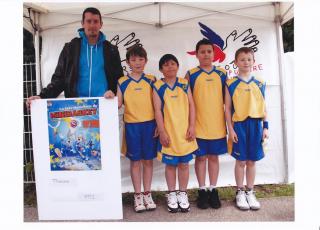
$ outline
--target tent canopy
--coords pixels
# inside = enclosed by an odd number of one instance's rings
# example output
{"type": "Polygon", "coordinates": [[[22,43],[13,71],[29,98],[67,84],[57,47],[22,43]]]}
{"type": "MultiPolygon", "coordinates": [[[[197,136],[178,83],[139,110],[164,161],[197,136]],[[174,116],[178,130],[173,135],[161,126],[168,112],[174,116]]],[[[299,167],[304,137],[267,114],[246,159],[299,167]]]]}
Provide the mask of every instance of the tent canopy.
{"type": "MultiPolygon", "coordinates": [[[[282,24],[293,18],[293,2],[280,2],[279,12],[277,14],[274,7],[276,3],[272,2],[235,2],[231,3],[219,2],[155,2],[117,3],[110,2],[106,3],[101,3],[97,2],[89,3],[84,2],[78,3],[69,3],[35,2],[33,3],[24,3],[24,15],[28,16],[28,9],[40,13],[40,22],[39,20],[40,31],[43,31],[76,23],[80,23],[83,10],[87,7],[95,7],[100,10],[105,22],[112,21],[125,21],[158,27],[164,27],[194,19],[210,16],[221,16],[221,14],[267,21],[274,21],[278,15],[282,24]],[[46,20],[46,18],[41,18],[41,15],[62,15],[61,20],[46,20]]],[[[28,19],[24,17],[24,27],[33,32],[28,19]]]]}

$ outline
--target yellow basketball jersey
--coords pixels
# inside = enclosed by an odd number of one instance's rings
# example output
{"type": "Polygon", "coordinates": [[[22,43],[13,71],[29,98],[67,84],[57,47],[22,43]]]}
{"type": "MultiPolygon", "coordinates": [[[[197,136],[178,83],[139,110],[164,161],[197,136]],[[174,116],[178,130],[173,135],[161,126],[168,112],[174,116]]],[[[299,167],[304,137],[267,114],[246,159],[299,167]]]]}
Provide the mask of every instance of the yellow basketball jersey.
{"type": "Polygon", "coordinates": [[[197,138],[206,139],[218,139],[222,138],[226,136],[226,125],[224,113],[224,92],[225,82],[227,78],[226,71],[220,68],[213,66],[213,68],[209,73],[199,67],[194,68],[188,71],[191,90],[192,90],[196,111],[196,134],[197,138]]]}
{"type": "Polygon", "coordinates": [[[165,154],[173,156],[184,156],[193,152],[199,148],[195,140],[189,143],[186,139],[186,135],[189,124],[189,103],[187,94],[188,90],[188,81],[185,79],[177,78],[175,83],[172,88],[162,80],[158,80],[154,85],[154,87],[160,98],[162,103],[162,112],[164,120],[164,126],[169,136],[171,142],[168,148],[163,146],[158,154],[166,153],[165,154]]]}
{"type": "Polygon", "coordinates": [[[128,123],[135,123],[149,121],[154,119],[154,113],[152,97],[152,86],[156,79],[153,75],[142,74],[141,78],[137,81],[129,76],[123,76],[118,80],[118,84],[122,93],[125,107],[124,112],[124,121],[128,123]]]}
{"type": "Polygon", "coordinates": [[[230,95],[232,99],[232,121],[236,122],[245,120],[247,117],[256,118],[263,118],[265,111],[265,104],[264,100],[265,88],[266,84],[261,80],[259,80],[253,77],[247,82],[244,81],[237,77],[233,77],[235,78],[230,79],[226,82],[230,95]]]}

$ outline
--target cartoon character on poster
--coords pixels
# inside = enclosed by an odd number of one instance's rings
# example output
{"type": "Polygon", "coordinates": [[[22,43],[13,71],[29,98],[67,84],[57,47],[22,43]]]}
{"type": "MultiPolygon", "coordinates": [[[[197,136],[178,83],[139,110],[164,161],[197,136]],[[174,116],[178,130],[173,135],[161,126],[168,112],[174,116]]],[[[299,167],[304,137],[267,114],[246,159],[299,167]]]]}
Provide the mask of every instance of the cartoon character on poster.
{"type": "Polygon", "coordinates": [[[97,99],[82,100],[57,100],[47,101],[48,121],[49,145],[50,161],[51,171],[70,170],[100,170],[101,168],[100,128],[99,127],[99,105],[97,99]]]}

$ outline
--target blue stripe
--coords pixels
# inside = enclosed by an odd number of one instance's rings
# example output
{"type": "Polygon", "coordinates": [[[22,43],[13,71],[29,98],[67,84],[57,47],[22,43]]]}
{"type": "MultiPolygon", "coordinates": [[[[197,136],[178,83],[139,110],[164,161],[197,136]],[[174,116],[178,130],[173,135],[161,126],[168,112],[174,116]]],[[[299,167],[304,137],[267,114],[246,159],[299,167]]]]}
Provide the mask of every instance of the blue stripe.
{"type": "Polygon", "coordinates": [[[177,82],[176,85],[179,87],[187,94],[188,90],[188,86],[190,85],[186,84],[185,84],[177,82]]]}
{"type": "Polygon", "coordinates": [[[125,80],[120,86],[119,84],[120,88],[120,89],[123,95],[124,95],[126,89],[131,81],[130,77],[129,79],[125,80]]]}
{"type": "Polygon", "coordinates": [[[264,84],[256,79],[254,78],[253,77],[253,82],[257,85],[260,90],[260,91],[263,96],[264,98],[265,96],[265,89],[266,85],[264,82],[264,84]],[[261,84],[261,88],[260,86],[261,84]]]}
{"type": "Polygon", "coordinates": [[[229,93],[231,97],[231,99],[233,95],[236,88],[241,81],[237,78],[237,80],[232,83],[228,86],[229,93]]]}
{"type": "Polygon", "coordinates": [[[198,77],[202,72],[202,71],[203,70],[199,69],[200,70],[192,74],[191,75],[189,71],[188,70],[189,76],[190,86],[192,91],[192,93],[194,88],[195,82],[198,77]]]}
{"type": "Polygon", "coordinates": [[[153,87],[159,96],[161,100],[162,103],[161,108],[162,113],[163,113],[164,103],[164,96],[165,90],[166,90],[168,86],[167,84],[163,84],[158,90],[156,87],[153,87]]]}
{"type": "Polygon", "coordinates": [[[151,88],[153,86],[154,82],[153,80],[146,77],[145,76],[144,74],[142,77],[142,80],[146,81],[147,83],[151,85],[151,88]]]}

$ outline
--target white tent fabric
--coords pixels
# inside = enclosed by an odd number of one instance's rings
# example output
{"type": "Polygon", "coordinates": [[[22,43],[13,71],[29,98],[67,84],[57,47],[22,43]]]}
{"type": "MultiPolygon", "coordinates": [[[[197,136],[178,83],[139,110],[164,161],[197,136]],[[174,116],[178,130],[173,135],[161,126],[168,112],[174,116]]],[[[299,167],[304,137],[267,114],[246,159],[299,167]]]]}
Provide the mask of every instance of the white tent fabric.
{"type": "MultiPolygon", "coordinates": [[[[255,56],[256,62],[252,73],[267,81],[266,100],[270,125],[270,139],[267,147],[265,159],[257,163],[257,169],[256,184],[287,182],[289,176],[291,183],[293,170],[292,165],[292,148],[288,148],[288,156],[283,147],[283,120],[281,116],[281,87],[279,62],[278,57],[280,51],[277,48],[277,28],[275,21],[277,13],[275,3],[267,2],[259,3],[145,3],[31,3],[25,4],[24,15],[28,6],[40,13],[39,21],[42,39],[41,68],[41,76],[42,86],[46,86],[49,82],[56,65],[59,54],[64,44],[77,35],[76,30],[81,27],[81,15],[84,8],[91,6],[98,7],[103,15],[103,26],[102,31],[107,35],[107,39],[118,46],[121,58],[125,59],[126,49],[137,42],[142,43],[148,53],[148,63],[144,72],[153,74],[160,78],[161,74],[158,70],[158,61],[163,54],[172,53],[177,56],[180,63],[179,76],[184,76],[187,70],[198,65],[197,59],[186,52],[194,50],[196,42],[204,37],[200,30],[214,31],[224,42],[223,52],[227,55],[224,60],[213,64],[227,68],[230,76],[236,75],[236,70],[232,63],[235,50],[245,45],[256,48],[255,56]]],[[[220,173],[218,186],[235,185],[233,174],[234,159],[226,154],[220,158],[220,173]]],[[[155,160],[152,189],[159,190],[166,190],[166,185],[164,174],[164,166],[155,160]]],[[[123,192],[132,191],[128,159],[121,159],[122,169],[121,167],[123,192]]],[[[293,16],[293,4],[287,2],[278,5],[279,20],[284,21],[293,16]]],[[[193,167],[193,162],[191,162],[189,187],[197,187],[197,182],[193,167]]],[[[290,94],[286,94],[285,100],[290,100],[290,94]]],[[[128,69],[123,61],[124,68],[128,69]]],[[[291,145],[291,141],[286,141],[291,145]]]]}

